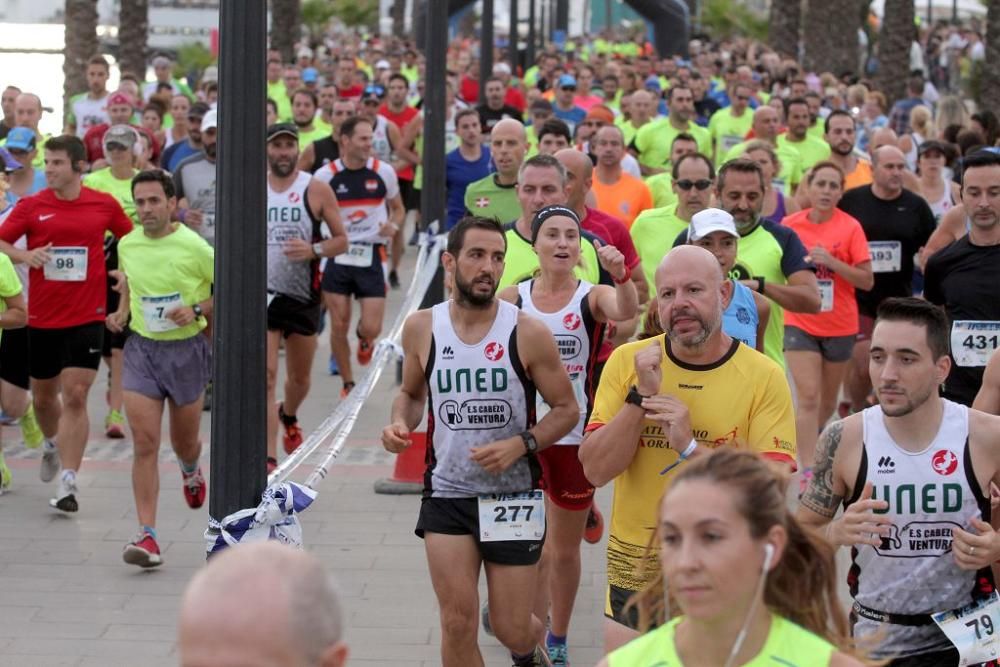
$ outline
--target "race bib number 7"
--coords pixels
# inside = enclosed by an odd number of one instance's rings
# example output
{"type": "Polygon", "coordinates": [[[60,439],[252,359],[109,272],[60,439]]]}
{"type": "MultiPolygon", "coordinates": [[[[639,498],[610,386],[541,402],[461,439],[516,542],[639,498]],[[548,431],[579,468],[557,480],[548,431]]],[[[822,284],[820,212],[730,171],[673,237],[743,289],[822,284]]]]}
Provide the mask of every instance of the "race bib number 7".
{"type": "Polygon", "coordinates": [[[1000,628],[1000,597],[995,590],[991,596],[956,610],[937,613],[932,615],[934,621],[958,650],[959,654],[959,667],[983,663],[996,659],[1000,654],[1000,638],[997,633],[1000,628]]]}
{"type": "Polygon", "coordinates": [[[141,296],[141,303],[143,318],[148,332],[153,333],[162,333],[179,328],[177,324],[166,315],[174,309],[183,305],[180,293],[174,293],[169,295],[159,296],[141,296]]]}
{"type": "Polygon", "coordinates": [[[545,513],[543,491],[537,490],[526,493],[512,494],[492,494],[479,497],[479,515],[480,539],[485,542],[525,540],[541,540],[545,534],[545,513]]]}

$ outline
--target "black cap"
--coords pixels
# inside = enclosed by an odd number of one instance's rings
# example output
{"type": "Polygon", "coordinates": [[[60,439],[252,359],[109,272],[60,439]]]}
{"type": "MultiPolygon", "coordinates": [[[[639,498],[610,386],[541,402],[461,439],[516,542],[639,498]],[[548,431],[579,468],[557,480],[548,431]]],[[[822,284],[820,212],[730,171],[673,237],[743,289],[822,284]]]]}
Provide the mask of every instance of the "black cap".
{"type": "Polygon", "coordinates": [[[947,146],[942,142],[935,140],[928,140],[919,145],[918,154],[922,156],[929,152],[937,152],[947,158],[949,153],[947,146]]]}
{"type": "Polygon", "coordinates": [[[267,141],[269,142],[275,138],[284,135],[289,135],[297,140],[299,137],[298,127],[292,123],[276,123],[271,125],[267,129],[267,141]]]}
{"type": "Polygon", "coordinates": [[[210,109],[209,105],[203,102],[196,102],[192,104],[188,112],[188,117],[196,117],[203,118],[210,109]]]}

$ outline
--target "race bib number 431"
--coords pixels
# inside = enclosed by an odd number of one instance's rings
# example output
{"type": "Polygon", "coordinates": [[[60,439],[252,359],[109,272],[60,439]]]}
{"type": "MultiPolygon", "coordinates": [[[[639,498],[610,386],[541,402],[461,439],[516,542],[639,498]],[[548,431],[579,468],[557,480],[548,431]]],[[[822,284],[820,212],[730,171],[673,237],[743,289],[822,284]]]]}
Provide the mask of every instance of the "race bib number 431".
{"type": "Polygon", "coordinates": [[[545,533],[545,517],[543,491],[537,490],[528,493],[510,494],[492,494],[479,497],[479,515],[480,539],[485,542],[498,541],[531,540],[541,540],[545,533]]]}
{"type": "Polygon", "coordinates": [[[951,342],[952,352],[956,365],[964,367],[984,367],[993,353],[1000,345],[1000,321],[983,321],[957,320],[952,323],[951,342]]]}
{"type": "Polygon", "coordinates": [[[997,633],[1000,628],[1000,597],[995,590],[991,596],[956,610],[933,614],[932,618],[959,651],[959,667],[983,663],[996,659],[1000,654],[1000,638],[997,633]]]}

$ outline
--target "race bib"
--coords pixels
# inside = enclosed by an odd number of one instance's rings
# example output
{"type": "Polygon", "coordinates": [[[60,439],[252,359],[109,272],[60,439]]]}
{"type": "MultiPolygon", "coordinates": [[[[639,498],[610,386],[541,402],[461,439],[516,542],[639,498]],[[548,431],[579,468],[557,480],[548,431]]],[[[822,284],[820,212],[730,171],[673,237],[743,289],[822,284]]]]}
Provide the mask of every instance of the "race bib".
{"type": "MultiPolygon", "coordinates": [[[[576,400],[581,414],[585,414],[587,406],[587,398],[584,383],[584,374],[581,372],[568,374],[573,388],[574,397],[576,400]]],[[[540,421],[551,409],[548,403],[542,398],[541,394],[536,392],[536,421],[540,421]]]]}
{"type": "Polygon", "coordinates": [[[993,353],[1000,345],[1000,321],[983,321],[957,320],[952,323],[951,340],[952,352],[956,365],[964,367],[984,367],[993,353]]]}
{"type": "Polygon", "coordinates": [[[522,540],[541,540],[545,534],[545,514],[543,493],[540,489],[526,493],[485,495],[479,497],[479,521],[481,541],[488,542],[522,540]]]}
{"type": "Polygon", "coordinates": [[[996,659],[1000,654],[1000,641],[997,636],[998,624],[1000,624],[1000,597],[995,590],[991,596],[956,610],[932,614],[932,618],[959,651],[959,667],[983,663],[996,659]]]}
{"type": "Polygon", "coordinates": [[[725,156],[732,149],[743,141],[743,138],[737,135],[722,135],[722,155],[725,156]]]}
{"type": "Polygon", "coordinates": [[[831,279],[818,279],[818,283],[821,300],[821,312],[831,312],[834,308],[834,281],[831,279]]]}
{"type": "Polygon", "coordinates": [[[52,247],[49,252],[52,257],[44,266],[44,275],[47,280],[56,281],[86,281],[88,262],[88,251],[86,247],[52,247]]]}
{"type": "Polygon", "coordinates": [[[874,273],[882,273],[897,272],[901,270],[902,247],[900,241],[872,241],[868,243],[872,264],[872,269],[874,273]]]}
{"type": "Polygon", "coordinates": [[[339,265],[361,267],[369,267],[372,263],[374,246],[370,244],[360,244],[350,243],[347,251],[334,257],[334,262],[339,265]]]}
{"type": "Polygon", "coordinates": [[[184,304],[179,293],[174,293],[169,295],[159,296],[144,296],[140,297],[143,317],[147,331],[151,333],[161,333],[180,328],[177,324],[167,317],[167,313],[184,304]]]}

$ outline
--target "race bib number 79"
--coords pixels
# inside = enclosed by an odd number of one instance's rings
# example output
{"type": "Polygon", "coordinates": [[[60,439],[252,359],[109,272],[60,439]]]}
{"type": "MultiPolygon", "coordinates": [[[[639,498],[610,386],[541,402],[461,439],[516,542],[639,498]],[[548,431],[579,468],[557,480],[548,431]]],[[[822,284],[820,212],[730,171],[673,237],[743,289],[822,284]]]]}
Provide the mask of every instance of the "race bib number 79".
{"type": "Polygon", "coordinates": [[[479,497],[479,520],[481,541],[541,540],[545,533],[545,515],[543,491],[537,490],[526,493],[512,494],[492,494],[479,497]]]}
{"type": "Polygon", "coordinates": [[[983,663],[996,659],[1000,654],[1000,597],[995,590],[992,596],[955,610],[937,613],[932,615],[934,621],[946,635],[959,652],[959,667],[983,663]]]}

